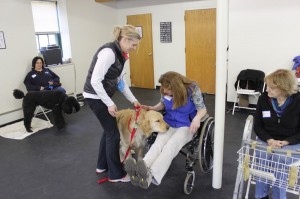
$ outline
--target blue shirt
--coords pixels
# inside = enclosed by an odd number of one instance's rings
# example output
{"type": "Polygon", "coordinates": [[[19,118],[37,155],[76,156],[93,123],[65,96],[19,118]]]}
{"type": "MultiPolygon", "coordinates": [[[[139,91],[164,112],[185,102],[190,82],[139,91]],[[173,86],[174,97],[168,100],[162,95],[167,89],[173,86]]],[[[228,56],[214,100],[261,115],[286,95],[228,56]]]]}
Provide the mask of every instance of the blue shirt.
{"type": "Polygon", "coordinates": [[[165,106],[166,114],[164,117],[165,122],[169,124],[170,126],[175,128],[184,127],[189,127],[191,124],[191,122],[197,113],[197,110],[192,100],[192,98],[190,94],[188,97],[187,103],[184,105],[175,109],[172,109],[174,102],[173,103],[173,98],[169,96],[164,96],[163,98],[163,102],[165,106]]]}

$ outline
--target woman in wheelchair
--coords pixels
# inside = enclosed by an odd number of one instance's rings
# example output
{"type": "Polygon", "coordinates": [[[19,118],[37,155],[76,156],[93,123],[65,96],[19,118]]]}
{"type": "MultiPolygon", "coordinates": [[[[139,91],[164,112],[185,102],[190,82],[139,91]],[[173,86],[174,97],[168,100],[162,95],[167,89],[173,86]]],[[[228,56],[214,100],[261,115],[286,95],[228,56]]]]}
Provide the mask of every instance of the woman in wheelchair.
{"type": "MultiPolygon", "coordinates": [[[[288,70],[280,69],[265,77],[265,81],[267,85],[267,91],[261,95],[258,101],[255,115],[254,130],[257,136],[258,141],[267,146],[271,146],[273,148],[282,148],[286,150],[295,150],[300,148],[300,95],[297,86],[297,82],[294,75],[288,70]]],[[[255,199],[262,198],[264,199],[269,198],[269,185],[263,182],[256,181],[255,199]]],[[[277,199],[286,199],[286,189],[273,186],[272,189],[272,198],[277,199]]],[[[275,155],[268,155],[264,154],[263,156],[269,159],[275,157],[275,155]]],[[[255,154],[261,157],[262,154],[255,154]]]]}
{"type": "Polygon", "coordinates": [[[170,126],[169,130],[165,133],[159,134],[158,135],[154,143],[146,154],[145,157],[137,162],[131,158],[125,162],[125,169],[130,176],[133,185],[137,185],[145,189],[146,189],[150,186],[151,182],[159,186],[163,177],[166,173],[172,161],[176,156],[184,145],[191,141],[195,132],[196,132],[200,126],[200,122],[207,112],[203,99],[201,91],[197,83],[175,72],[167,72],[160,77],[159,82],[161,86],[160,90],[162,97],[159,103],[154,106],[144,106],[146,109],[158,111],[164,110],[166,112],[164,119],[170,126]]]}

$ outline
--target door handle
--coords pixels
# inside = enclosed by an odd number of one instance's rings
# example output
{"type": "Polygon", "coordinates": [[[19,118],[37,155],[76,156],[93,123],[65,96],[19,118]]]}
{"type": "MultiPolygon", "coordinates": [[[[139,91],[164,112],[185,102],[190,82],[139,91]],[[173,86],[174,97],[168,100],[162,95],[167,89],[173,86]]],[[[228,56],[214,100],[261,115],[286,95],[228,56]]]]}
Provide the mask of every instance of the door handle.
{"type": "Polygon", "coordinates": [[[149,56],[153,55],[152,54],[152,52],[148,53],[149,56]]]}

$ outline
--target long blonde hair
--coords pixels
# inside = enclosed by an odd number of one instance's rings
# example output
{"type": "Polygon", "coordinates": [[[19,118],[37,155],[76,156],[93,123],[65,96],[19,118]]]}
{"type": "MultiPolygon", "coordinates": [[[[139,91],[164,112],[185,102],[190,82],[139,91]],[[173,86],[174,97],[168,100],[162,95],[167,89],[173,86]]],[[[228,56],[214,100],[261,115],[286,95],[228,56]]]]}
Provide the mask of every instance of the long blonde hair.
{"type": "Polygon", "coordinates": [[[139,33],[136,29],[135,26],[129,25],[119,26],[119,25],[114,27],[113,34],[114,40],[120,41],[122,37],[128,37],[130,39],[134,38],[140,40],[141,38],[140,34],[139,33]]]}
{"type": "Polygon", "coordinates": [[[173,101],[174,103],[172,108],[175,109],[186,104],[188,100],[189,91],[193,92],[192,91],[192,87],[191,86],[192,84],[196,84],[195,82],[176,72],[170,71],[165,73],[159,78],[159,82],[161,85],[160,91],[163,96],[164,94],[164,93],[163,89],[167,89],[172,91],[173,97],[173,101]]]}
{"type": "Polygon", "coordinates": [[[289,96],[297,92],[298,91],[298,87],[296,78],[294,74],[289,70],[283,69],[279,69],[270,74],[265,77],[265,81],[268,86],[272,88],[276,88],[280,90],[285,97],[289,96]]]}

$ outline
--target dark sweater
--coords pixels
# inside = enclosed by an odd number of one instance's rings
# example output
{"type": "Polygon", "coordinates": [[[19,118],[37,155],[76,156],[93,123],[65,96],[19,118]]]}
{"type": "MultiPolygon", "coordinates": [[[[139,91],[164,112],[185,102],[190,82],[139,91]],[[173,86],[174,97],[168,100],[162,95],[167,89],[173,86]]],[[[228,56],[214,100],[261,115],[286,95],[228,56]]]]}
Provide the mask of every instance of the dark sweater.
{"type": "Polygon", "coordinates": [[[60,82],[60,80],[59,76],[54,73],[54,72],[47,68],[42,68],[44,69],[40,72],[33,69],[27,74],[25,78],[24,83],[26,87],[27,91],[40,91],[41,86],[44,87],[50,86],[49,85],[48,81],[59,82],[60,82]]]}
{"type": "Polygon", "coordinates": [[[262,140],[266,142],[269,139],[279,140],[283,140],[288,141],[290,145],[296,144],[300,143],[300,94],[298,93],[292,95],[292,102],[288,105],[286,109],[283,113],[281,117],[278,117],[272,106],[271,101],[269,97],[267,91],[260,96],[258,101],[255,116],[254,126],[254,130],[257,136],[262,140]]]}

